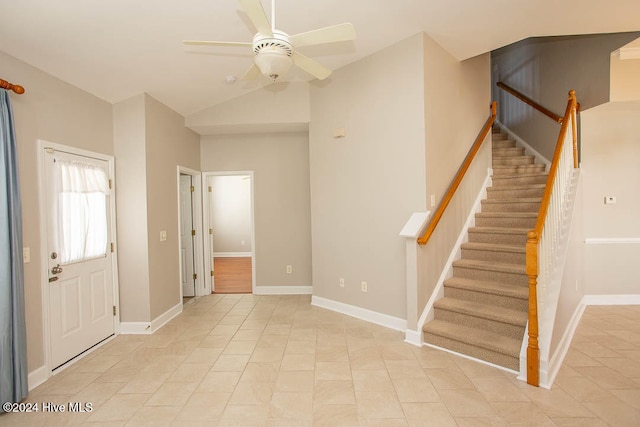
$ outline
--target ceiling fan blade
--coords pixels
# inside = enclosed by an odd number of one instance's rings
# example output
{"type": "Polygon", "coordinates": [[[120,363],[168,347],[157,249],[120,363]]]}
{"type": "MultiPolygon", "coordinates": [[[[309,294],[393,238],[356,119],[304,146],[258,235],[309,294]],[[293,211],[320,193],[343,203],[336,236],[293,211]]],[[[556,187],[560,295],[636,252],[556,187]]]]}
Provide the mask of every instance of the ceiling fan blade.
{"type": "Polygon", "coordinates": [[[296,52],[293,52],[292,59],[294,64],[308,73],[320,80],[324,80],[332,74],[332,70],[322,65],[314,60],[296,52]]]}
{"type": "Polygon", "coordinates": [[[290,43],[295,47],[328,43],[353,40],[355,39],[356,35],[354,26],[350,23],[346,23],[318,29],[294,35],[289,37],[290,43]]]}
{"type": "Polygon", "coordinates": [[[258,78],[261,73],[261,72],[257,65],[254,63],[247,71],[242,78],[242,80],[254,80],[258,78]]]}
{"type": "Polygon", "coordinates": [[[273,37],[273,34],[271,26],[260,0],[238,0],[241,6],[252,22],[258,32],[269,37],[273,37]]]}
{"type": "Polygon", "coordinates": [[[236,47],[252,47],[252,43],[246,42],[233,42],[211,41],[187,40],[183,40],[182,43],[186,45],[205,46],[213,46],[236,47]]]}

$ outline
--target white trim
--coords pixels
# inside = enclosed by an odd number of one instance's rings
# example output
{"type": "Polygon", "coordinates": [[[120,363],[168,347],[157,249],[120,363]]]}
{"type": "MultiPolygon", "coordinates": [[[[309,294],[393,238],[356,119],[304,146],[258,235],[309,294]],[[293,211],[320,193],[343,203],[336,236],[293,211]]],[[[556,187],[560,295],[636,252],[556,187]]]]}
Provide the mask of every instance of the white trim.
{"type": "Polygon", "coordinates": [[[257,295],[311,295],[313,290],[312,286],[258,286],[254,288],[253,294],[257,295]]]}
{"type": "Polygon", "coordinates": [[[516,134],[503,124],[496,120],[496,122],[500,127],[502,129],[506,131],[510,139],[514,139],[517,143],[524,147],[527,154],[534,155],[537,161],[541,163],[546,165],[547,168],[550,168],[551,162],[516,134]]]}
{"type": "Polygon", "coordinates": [[[28,390],[31,391],[40,385],[47,381],[50,376],[50,373],[46,365],[43,365],[28,373],[28,390]]]}
{"type": "Polygon", "coordinates": [[[640,59],[640,47],[635,47],[629,46],[627,47],[622,47],[617,51],[620,59],[622,60],[639,59],[640,59]]]}
{"type": "Polygon", "coordinates": [[[164,325],[177,316],[183,311],[183,304],[180,302],[150,322],[121,322],[121,334],[141,334],[143,335],[152,334],[164,326],[164,325]]]}
{"type": "Polygon", "coordinates": [[[402,238],[403,237],[411,239],[415,239],[419,237],[422,233],[427,224],[427,222],[430,216],[430,210],[425,212],[413,212],[409,219],[399,234],[402,238]]]}
{"type": "MultiPolygon", "coordinates": [[[[47,373],[47,378],[51,376],[52,371],[51,360],[51,346],[50,325],[48,273],[48,242],[46,212],[47,207],[44,182],[46,178],[45,171],[45,154],[47,148],[64,153],[91,158],[108,162],[109,175],[112,185],[109,200],[110,231],[110,241],[114,246],[114,251],[111,255],[112,285],[113,304],[116,308],[117,314],[121,312],[119,303],[118,256],[116,205],[116,195],[117,185],[115,177],[115,161],[114,156],[56,143],[49,141],[37,139],[38,185],[40,237],[40,253],[41,257],[40,270],[42,322],[42,336],[44,355],[44,368],[47,373]]],[[[110,339],[120,334],[120,316],[113,316],[114,328],[114,335],[110,339]]],[[[33,372],[37,382],[43,376],[39,372],[42,367],[33,372]]],[[[72,360],[79,360],[91,352],[90,350],[72,360]]],[[[94,348],[98,348],[110,340],[106,340],[94,348]]]]}
{"type": "Polygon", "coordinates": [[[640,244],[640,237],[636,238],[585,238],[585,244],[590,245],[618,244],[640,244]]]}
{"type": "Polygon", "coordinates": [[[121,322],[120,327],[120,334],[125,335],[132,334],[136,335],[137,334],[151,334],[150,330],[150,326],[149,322],[121,322]]]}
{"type": "Polygon", "coordinates": [[[373,323],[382,326],[399,331],[406,331],[406,320],[392,316],[359,307],[331,300],[316,296],[312,297],[311,305],[330,310],[373,323]]]}
{"type": "Polygon", "coordinates": [[[471,356],[464,354],[442,347],[431,344],[424,342],[423,346],[446,352],[460,357],[469,360],[501,370],[507,372],[511,373],[516,374],[519,372],[505,367],[488,362],[484,360],[475,358],[471,356]]]}
{"type": "Polygon", "coordinates": [[[416,331],[410,329],[406,329],[405,332],[405,339],[404,341],[409,344],[411,344],[415,346],[420,347],[423,345],[422,337],[422,333],[421,332],[416,330],[416,331]]]}
{"type": "Polygon", "coordinates": [[[586,306],[583,300],[576,308],[554,353],[550,359],[544,373],[541,368],[539,386],[550,390],[569,349],[574,335],[586,306]]]}
{"type": "MultiPolygon", "coordinates": [[[[251,236],[252,278],[252,293],[256,293],[256,274],[255,229],[255,201],[254,170],[247,170],[245,171],[202,172],[202,197],[203,229],[208,230],[211,228],[210,219],[208,191],[208,178],[212,176],[223,176],[246,175],[250,176],[251,188],[251,236]]],[[[203,240],[204,254],[205,283],[204,290],[207,295],[215,290],[215,284],[213,278],[210,273],[213,269],[213,258],[216,253],[212,244],[205,244],[203,240]]]]}
{"type": "Polygon", "coordinates": [[[602,305],[640,305],[640,294],[615,294],[611,295],[585,295],[582,300],[583,304],[588,305],[595,305],[593,306],[602,305]]]}
{"type": "Polygon", "coordinates": [[[252,252],[214,252],[213,257],[216,258],[221,258],[240,257],[252,257],[252,252]]]}
{"type": "Polygon", "coordinates": [[[444,296],[444,292],[443,285],[445,280],[452,275],[452,264],[460,255],[460,246],[468,237],[468,229],[475,224],[475,214],[481,211],[481,201],[487,197],[486,189],[492,184],[492,169],[488,167],[487,175],[474,203],[457,239],[443,269],[430,298],[427,303],[423,312],[418,321],[417,330],[421,331],[424,324],[429,320],[434,320],[433,307],[436,301],[444,296]]]}

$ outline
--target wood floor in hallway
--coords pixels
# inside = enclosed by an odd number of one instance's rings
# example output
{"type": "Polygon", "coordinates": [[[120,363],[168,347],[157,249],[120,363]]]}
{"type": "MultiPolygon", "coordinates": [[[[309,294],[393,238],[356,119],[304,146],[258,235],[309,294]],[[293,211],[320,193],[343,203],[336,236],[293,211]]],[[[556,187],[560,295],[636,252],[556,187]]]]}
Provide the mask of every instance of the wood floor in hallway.
{"type": "Polygon", "coordinates": [[[252,293],[252,257],[216,257],[214,260],[214,294],[229,294],[252,293]]]}

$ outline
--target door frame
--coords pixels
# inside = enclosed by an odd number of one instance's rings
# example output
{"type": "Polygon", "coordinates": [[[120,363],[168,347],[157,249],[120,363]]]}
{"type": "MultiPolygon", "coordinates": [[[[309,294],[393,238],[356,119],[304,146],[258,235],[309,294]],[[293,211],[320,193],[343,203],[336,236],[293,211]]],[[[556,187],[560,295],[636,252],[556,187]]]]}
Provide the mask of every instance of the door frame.
{"type": "Polygon", "coordinates": [[[107,343],[120,333],[120,316],[118,270],[117,258],[118,252],[116,221],[116,184],[115,179],[114,156],[104,154],[39,139],[37,140],[38,172],[39,214],[40,228],[40,262],[43,342],[44,354],[44,367],[46,371],[46,379],[76,362],[94,350],[107,343]],[[92,347],[57,369],[55,373],[52,371],[51,360],[50,314],[49,307],[50,300],[48,276],[48,223],[46,215],[46,205],[45,182],[46,178],[45,167],[45,154],[49,149],[79,156],[88,157],[108,162],[109,178],[112,184],[109,200],[110,220],[110,233],[109,238],[113,246],[111,261],[113,296],[113,304],[116,308],[117,315],[113,316],[114,322],[114,335],[92,347]]]}
{"type": "MultiPolygon", "coordinates": [[[[251,201],[250,205],[251,225],[251,249],[252,285],[252,294],[255,294],[256,288],[256,278],[255,225],[255,213],[254,170],[247,170],[243,171],[202,172],[202,200],[207,200],[207,203],[203,203],[203,222],[205,231],[211,228],[209,220],[211,214],[208,201],[208,178],[214,176],[227,176],[248,175],[250,178],[250,197],[251,201]]],[[[205,287],[209,294],[214,290],[213,278],[212,274],[213,270],[213,254],[211,251],[211,245],[203,245],[204,249],[205,270],[211,273],[204,276],[206,284],[205,287]]]]}
{"type": "MultiPolygon", "coordinates": [[[[196,170],[178,165],[176,178],[177,186],[177,210],[178,214],[177,231],[177,236],[180,236],[181,215],[180,208],[180,175],[188,175],[192,177],[192,184],[195,188],[192,194],[193,200],[192,209],[193,221],[193,225],[196,232],[194,243],[194,271],[197,276],[195,283],[195,297],[202,296],[208,294],[206,291],[206,281],[204,271],[203,239],[202,202],[202,185],[201,172],[196,170]]],[[[181,279],[182,276],[181,243],[178,238],[176,255],[179,261],[179,271],[178,284],[180,291],[180,300],[182,303],[183,293],[181,279]]]]}

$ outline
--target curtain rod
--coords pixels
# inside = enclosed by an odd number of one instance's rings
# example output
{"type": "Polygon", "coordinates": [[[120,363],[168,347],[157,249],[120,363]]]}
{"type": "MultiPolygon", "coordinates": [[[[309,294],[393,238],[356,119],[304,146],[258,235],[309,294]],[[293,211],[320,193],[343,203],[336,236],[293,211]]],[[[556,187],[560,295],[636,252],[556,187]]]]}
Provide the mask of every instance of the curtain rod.
{"type": "Polygon", "coordinates": [[[3,89],[11,90],[17,94],[23,94],[25,91],[24,87],[23,87],[19,85],[15,85],[5,80],[1,79],[0,80],[0,88],[5,88],[3,89]]]}

